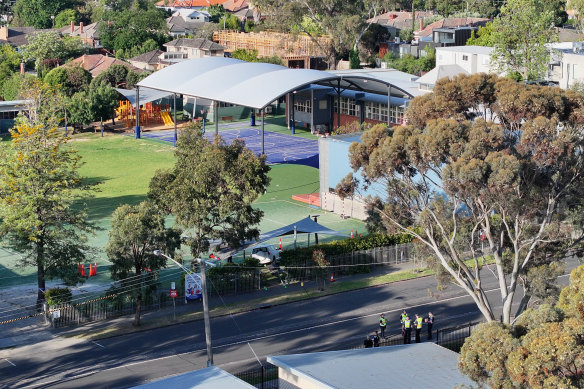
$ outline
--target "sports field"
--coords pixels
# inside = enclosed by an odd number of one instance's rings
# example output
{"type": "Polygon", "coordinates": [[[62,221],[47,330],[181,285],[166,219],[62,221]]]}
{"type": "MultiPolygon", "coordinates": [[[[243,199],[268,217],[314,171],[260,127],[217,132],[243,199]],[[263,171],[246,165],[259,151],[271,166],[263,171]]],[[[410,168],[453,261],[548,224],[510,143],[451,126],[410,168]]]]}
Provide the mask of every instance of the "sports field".
{"type": "MultiPolygon", "coordinates": [[[[90,218],[101,229],[90,239],[90,243],[100,250],[100,255],[90,262],[98,261],[98,277],[91,278],[91,282],[105,282],[109,280],[109,273],[105,271],[110,265],[102,251],[107,241],[112,212],[121,204],[135,204],[145,199],[149,182],[156,169],[170,168],[174,163],[173,146],[167,142],[146,138],[137,140],[129,136],[113,135],[102,137],[97,134],[80,134],[74,136],[72,146],[79,151],[85,164],[81,170],[81,174],[94,182],[101,182],[94,197],[86,201],[90,218]]],[[[260,225],[261,232],[265,232],[292,223],[309,215],[320,214],[319,223],[334,230],[349,232],[352,228],[356,232],[365,232],[364,224],[358,220],[341,218],[337,215],[325,212],[318,208],[291,199],[292,194],[313,193],[319,191],[318,169],[309,166],[289,164],[275,164],[269,174],[272,179],[271,184],[266,193],[256,201],[255,205],[266,213],[260,225]]],[[[18,255],[0,247],[0,288],[3,287],[36,282],[35,268],[16,268],[14,262],[18,255]]],[[[292,238],[283,239],[284,247],[293,245],[292,238]]],[[[299,236],[298,244],[306,244],[306,236],[299,236]]],[[[302,133],[297,137],[305,138],[311,133],[302,133]]],[[[320,241],[331,239],[320,235],[320,241]]],[[[284,127],[278,132],[286,132],[284,127]]]]}

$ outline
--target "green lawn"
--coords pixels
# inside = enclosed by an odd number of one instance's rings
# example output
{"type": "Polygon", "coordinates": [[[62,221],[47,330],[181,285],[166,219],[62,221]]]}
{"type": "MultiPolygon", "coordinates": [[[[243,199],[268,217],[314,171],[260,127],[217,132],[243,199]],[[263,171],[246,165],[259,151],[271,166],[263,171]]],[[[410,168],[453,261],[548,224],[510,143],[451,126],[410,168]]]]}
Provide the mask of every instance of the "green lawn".
{"type": "MultiPolygon", "coordinates": [[[[135,204],[145,199],[149,183],[156,170],[172,167],[174,163],[173,147],[167,143],[148,139],[137,140],[132,137],[119,135],[109,135],[102,138],[99,134],[86,133],[75,135],[71,144],[82,156],[84,165],[81,169],[81,174],[94,182],[101,182],[98,193],[86,202],[90,219],[101,229],[90,239],[90,243],[102,251],[108,238],[108,232],[112,213],[120,204],[135,204]]],[[[259,228],[264,232],[283,226],[310,215],[321,215],[317,221],[332,229],[345,231],[349,233],[351,229],[361,232],[365,232],[364,223],[353,219],[341,219],[339,216],[291,199],[292,194],[314,193],[319,191],[318,170],[307,165],[273,165],[269,174],[272,179],[271,184],[266,193],[254,205],[266,212],[259,228]]],[[[16,255],[0,248],[0,287],[35,282],[35,268],[15,268],[14,263],[16,255]]],[[[98,277],[92,278],[92,282],[104,282],[110,279],[106,270],[109,263],[102,252],[97,259],[98,265],[98,277]]],[[[292,236],[282,240],[285,247],[293,246],[292,236]]],[[[308,244],[306,236],[299,236],[296,244],[308,244]]],[[[322,242],[331,239],[321,236],[322,242]]]]}

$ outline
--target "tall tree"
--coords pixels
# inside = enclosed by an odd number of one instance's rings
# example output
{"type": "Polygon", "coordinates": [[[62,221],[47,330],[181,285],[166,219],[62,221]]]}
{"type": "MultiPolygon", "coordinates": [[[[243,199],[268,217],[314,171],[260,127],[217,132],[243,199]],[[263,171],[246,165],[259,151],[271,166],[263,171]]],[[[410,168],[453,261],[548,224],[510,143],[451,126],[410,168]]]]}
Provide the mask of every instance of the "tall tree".
{"type": "MultiPolygon", "coordinates": [[[[378,218],[387,230],[410,234],[429,249],[453,282],[470,295],[488,322],[496,319],[493,302],[488,298],[482,282],[479,235],[483,237],[489,253],[493,258],[503,312],[503,322],[509,323],[512,316],[512,306],[519,284],[524,286],[526,300],[531,297],[528,277],[530,268],[562,259],[567,247],[581,230],[573,235],[567,222],[568,210],[581,206],[584,183],[584,138],[582,134],[582,100],[578,95],[555,88],[530,86],[484,74],[479,74],[438,82],[432,93],[413,100],[407,113],[408,125],[390,129],[378,125],[363,134],[361,142],[351,145],[350,158],[354,171],[361,169],[364,185],[378,181],[387,191],[371,202],[372,215],[378,218]]],[[[343,193],[352,193],[360,186],[351,173],[338,189],[343,193]]]]}
{"type": "Polygon", "coordinates": [[[153,254],[154,250],[160,250],[172,257],[176,249],[180,247],[180,235],[181,231],[165,227],[164,215],[150,202],[145,201],[137,205],[123,205],[117,208],[113,214],[109,238],[106,248],[106,253],[112,264],[110,271],[113,279],[120,281],[122,287],[132,288],[137,306],[133,323],[134,326],[140,326],[142,298],[145,287],[155,281],[157,271],[166,266],[166,258],[153,254]]]}
{"type": "Polygon", "coordinates": [[[554,12],[547,6],[547,2],[543,0],[508,0],[501,9],[501,14],[492,23],[492,40],[495,46],[490,59],[498,71],[519,74],[525,80],[539,79],[544,77],[547,73],[551,53],[546,44],[557,40],[557,32],[554,26],[554,12]]]}
{"type": "Polygon", "coordinates": [[[70,97],[77,92],[81,92],[87,90],[92,79],[91,73],[80,66],[65,66],[53,69],[44,76],[44,81],[48,84],[54,86],[59,86],[60,90],[67,96],[70,97]]]}
{"type": "Polygon", "coordinates": [[[73,8],[76,1],[72,0],[17,0],[17,1],[13,8],[14,15],[13,24],[19,26],[32,26],[40,29],[44,29],[53,27],[53,21],[50,16],[54,17],[62,11],[69,8],[73,8]]]}
{"type": "Polygon", "coordinates": [[[529,309],[519,316],[512,327],[498,323],[488,323],[480,325],[465,342],[460,353],[459,364],[460,370],[483,387],[487,385],[494,388],[581,388],[584,384],[584,342],[582,338],[584,330],[582,305],[584,301],[584,267],[580,266],[572,272],[569,286],[562,290],[560,300],[557,306],[545,304],[535,309],[529,309]]]}
{"type": "Polygon", "coordinates": [[[84,52],[84,48],[81,40],[77,37],[66,37],[62,38],[57,31],[45,31],[40,32],[29,39],[29,43],[25,46],[22,52],[22,56],[25,61],[35,61],[35,66],[38,71],[43,70],[41,66],[44,60],[56,60],[57,65],[62,64],[68,59],[75,57],[84,52]]]}
{"type": "Polygon", "coordinates": [[[267,174],[269,167],[265,162],[265,157],[258,157],[250,150],[245,147],[243,141],[236,140],[228,146],[218,135],[211,144],[204,138],[200,124],[194,124],[183,129],[178,139],[176,152],[177,160],[175,167],[171,171],[158,171],[150,184],[149,197],[155,200],[158,206],[175,216],[177,224],[181,225],[191,237],[190,244],[192,254],[196,257],[209,249],[210,241],[219,239],[233,247],[239,247],[244,241],[259,237],[259,231],[257,226],[263,215],[263,211],[253,208],[252,202],[265,192],[269,181],[267,174]]]}
{"type": "Polygon", "coordinates": [[[316,31],[322,31],[330,37],[327,47],[320,47],[328,55],[329,67],[334,68],[342,55],[348,54],[349,50],[357,50],[362,37],[373,23],[372,19],[382,11],[384,3],[380,0],[364,0],[360,1],[342,0],[333,1],[311,0],[255,0],[254,3],[263,13],[273,15],[270,19],[270,26],[281,30],[290,31],[297,30],[310,36],[317,45],[321,45],[314,33],[316,25],[316,31]],[[305,19],[309,20],[313,23],[306,23],[305,19]]]}
{"type": "MultiPolygon", "coordinates": [[[[34,265],[37,270],[37,307],[42,303],[47,279],[58,277],[68,284],[74,284],[80,280],[76,264],[83,261],[91,251],[87,243],[87,235],[93,231],[92,225],[86,222],[86,212],[73,204],[90,196],[92,187],[79,176],[80,158],[68,143],[69,139],[48,121],[23,121],[11,131],[12,141],[0,147],[0,236],[5,244],[21,255],[19,261],[20,265],[34,265]]],[[[35,116],[38,120],[44,116],[35,116]]]]}

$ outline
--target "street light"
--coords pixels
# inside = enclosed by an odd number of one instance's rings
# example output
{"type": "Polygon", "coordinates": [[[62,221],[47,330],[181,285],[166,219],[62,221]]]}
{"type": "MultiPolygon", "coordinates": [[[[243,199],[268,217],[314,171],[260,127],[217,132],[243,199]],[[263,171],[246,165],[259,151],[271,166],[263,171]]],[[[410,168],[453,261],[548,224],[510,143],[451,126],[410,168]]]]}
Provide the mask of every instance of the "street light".
{"type": "Polygon", "coordinates": [[[54,30],[55,24],[55,15],[51,15],[50,17],[52,21],[52,27],[54,30]]]}
{"type": "MultiPolygon", "coordinates": [[[[207,367],[212,366],[213,364],[213,359],[211,341],[211,333],[209,313],[208,306],[208,301],[206,283],[206,278],[205,263],[212,267],[216,267],[216,264],[202,260],[200,257],[195,260],[201,265],[201,279],[204,319],[205,331],[207,354],[207,367]]],[[[158,256],[162,256],[176,264],[188,274],[192,274],[192,272],[181,264],[170,257],[164,254],[159,250],[154,250],[153,254],[158,256]]]]}

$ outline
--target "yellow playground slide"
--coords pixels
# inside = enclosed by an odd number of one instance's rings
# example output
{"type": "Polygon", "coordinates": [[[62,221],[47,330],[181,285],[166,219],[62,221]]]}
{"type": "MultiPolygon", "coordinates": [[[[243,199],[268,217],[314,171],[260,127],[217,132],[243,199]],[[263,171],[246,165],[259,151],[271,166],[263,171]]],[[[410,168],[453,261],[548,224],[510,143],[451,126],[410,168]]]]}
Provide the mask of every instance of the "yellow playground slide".
{"type": "Polygon", "coordinates": [[[160,113],[161,117],[165,125],[170,126],[174,124],[174,123],[168,112],[164,111],[163,111],[161,112],[160,113]]]}

